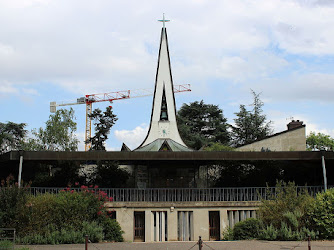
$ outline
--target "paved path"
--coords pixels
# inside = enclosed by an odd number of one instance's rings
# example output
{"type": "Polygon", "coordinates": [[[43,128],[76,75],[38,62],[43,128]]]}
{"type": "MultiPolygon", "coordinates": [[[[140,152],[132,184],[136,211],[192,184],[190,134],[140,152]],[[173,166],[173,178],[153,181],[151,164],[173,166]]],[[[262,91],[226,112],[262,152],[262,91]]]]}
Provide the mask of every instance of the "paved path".
{"type": "MultiPolygon", "coordinates": [[[[246,250],[308,250],[308,242],[288,241],[290,242],[282,241],[257,241],[228,241],[204,242],[202,250],[239,250],[237,249],[246,250]]],[[[103,243],[89,244],[88,250],[125,250],[180,250],[199,249],[195,242],[163,242],[159,243],[103,243]]],[[[26,246],[33,250],[58,250],[62,249],[67,250],[84,250],[85,248],[84,244],[69,245],[44,245],[26,246]]],[[[311,250],[334,250],[334,241],[311,241],[311,250]]]]}

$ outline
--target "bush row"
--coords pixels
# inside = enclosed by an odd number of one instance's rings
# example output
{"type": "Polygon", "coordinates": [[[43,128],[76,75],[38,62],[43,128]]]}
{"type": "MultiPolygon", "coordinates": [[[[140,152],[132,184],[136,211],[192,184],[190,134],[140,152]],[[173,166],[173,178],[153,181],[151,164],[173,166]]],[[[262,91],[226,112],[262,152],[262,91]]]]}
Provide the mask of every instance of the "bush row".
{"type": "Polygon", "coordinates": [[[84,243],[84,235],[88,235],[91,242],[98,242],[103,240],[110,241],[123,241],[122,231],[116,220],[112,218],[112,212],[106,210],[104,203],[112,199],[104,192],[100,191],[89,190],[87,186],[81,186],[81,191],[76,191],[70,188],[66,188],[57,194],[43,194],[35,196],[29,195],[24,189],[20,189],[14,185],[3,187],[0,190],[0,223],[1,227],[6,227],[17,228],[18,243],[29,244],[51,244],[80,243],[84,243]]]}
{"type": "Polygon", "coordinates": [[[319,193],[314,199],[305,191],[302,193],[297,194],[294,183],[286,183],[279,182],[275,193],[270,200],[264,200],[258,211],[258,219],[251,218],[237,223],[233,229],[228,228],[223,235],[223,239],[228,240],[258,239],[267,240],[305,240],[309,236],[313,239],[334,239],[334,189],[330,189],[325,192],[319,193]]]}

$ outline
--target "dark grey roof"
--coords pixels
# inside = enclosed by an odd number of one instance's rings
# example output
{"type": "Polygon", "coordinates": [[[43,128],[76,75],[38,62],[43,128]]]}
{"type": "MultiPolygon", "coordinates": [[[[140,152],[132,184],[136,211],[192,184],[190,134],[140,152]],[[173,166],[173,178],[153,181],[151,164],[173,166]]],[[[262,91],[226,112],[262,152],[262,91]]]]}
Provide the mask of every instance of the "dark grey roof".
{"type": "Polygon", "coordinates": [[[156,139],[156,140],[146,145],[136,149],[133,151],[148,151],[150,152],[159,151],[163,144],[165,143],[169,146],[170,150],[174,152],[183,151],[193,151],[193,150],[178,143],[171,139],[156,139]]]}

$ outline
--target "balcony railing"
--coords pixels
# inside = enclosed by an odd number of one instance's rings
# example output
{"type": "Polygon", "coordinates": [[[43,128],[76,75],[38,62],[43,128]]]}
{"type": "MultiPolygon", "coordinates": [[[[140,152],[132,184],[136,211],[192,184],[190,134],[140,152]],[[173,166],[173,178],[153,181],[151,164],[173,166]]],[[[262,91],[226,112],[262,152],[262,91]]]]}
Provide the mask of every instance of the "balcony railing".
{"type": "MultiPolygon", "coordinates": [[[[90,189],[97,191],[105,191],[109,197],[113,197],[113,202],[199,202],[197,201],[208,202],[235,201],[258,201],[270,199],[277,194],[277,187],[232,187],[230,188],[148,188],[144,189],[130,188],[106,188],[90,189]]],[[[45,193],[58,193],[65,188],[34,187],[31,187],[26,190],[34,195],[37,195],[45,193]]],[[[304,186],[295,188],[298,195],[303,192],[308,192],[311,196],[315,196],[315,194],[324,190],[323,186],[304,186]]],[[[80,188],[70,188],[73,190],[80,191],[80,188]]]]}

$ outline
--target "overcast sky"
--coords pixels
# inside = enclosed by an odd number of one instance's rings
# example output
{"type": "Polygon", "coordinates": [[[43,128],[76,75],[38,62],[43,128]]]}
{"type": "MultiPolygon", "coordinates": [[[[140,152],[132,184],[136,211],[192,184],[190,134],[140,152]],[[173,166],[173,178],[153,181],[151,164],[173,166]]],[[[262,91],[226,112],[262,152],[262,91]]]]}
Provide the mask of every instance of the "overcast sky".
{"type": "MultiPolygon", "coordinates": [[[[219,105],[231,124],[241,104],[249,105],[252,101],[251,89],[260,94],[264,104],[264,112],[273,123],[275,133],[284,130],[291,117],[304,121],[308,132],[313,131],[334,135],[333,118],[334,93],[334,1],[330,0],[216,0],[169,1],[53,0],[0,0],[0,122],[23,122],[28,124],[28,129],[43,127],[49,116],[49,102],[73,100],[87,94],[133,89],[154,89],[160,35],[162,24],[156,21],[165,13],[170,22],[166,23],[174,84],[191,83],[192,92],[176,94],[177,109],[183,104],[204,99],[205,103],[219,105]]],[[[123,141],[132,149],[139,145],[145,137],[150,119],[152,96],[116,101],[112,105],[119,119],[113,128],[107,146],[108,150],[119,150],[123,141]]],[[[80,149],[83,150],[85,119],[85,105],[74,105],[78,126],[77,136],[81,140],[80,149]]],[[[104,109],[110,103],[100,103],[92,106],[104,109]]]]}

